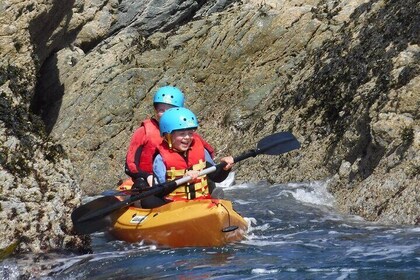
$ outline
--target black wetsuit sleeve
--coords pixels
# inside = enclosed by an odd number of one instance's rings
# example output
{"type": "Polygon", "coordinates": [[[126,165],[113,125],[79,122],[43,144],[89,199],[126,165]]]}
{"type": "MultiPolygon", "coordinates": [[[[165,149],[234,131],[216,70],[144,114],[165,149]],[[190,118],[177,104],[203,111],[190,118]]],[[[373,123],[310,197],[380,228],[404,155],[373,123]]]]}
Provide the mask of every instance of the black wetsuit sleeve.
{"type": "MultiPolygon", "coordinates": [[[[228,176],[230,172],[229,170],[224,170],[224,169],[220,167],[215,170],[217,171],[208,174],[209,179],[215,182],[219,183],[225,180],[228,176]]],[[[208,162],[206,162],[206,168],[213,166],[213,165],[208,162]]]]}
{"type": "Polygon", "coordinates": [[[137,171],[139,172],[134,173],[130,172],[128,168],[125,168],[125,173],[133,179],[143,178],[143,179],[147,180],[147,177],[152,174],[149,173],[141,170],[137,171]]]}

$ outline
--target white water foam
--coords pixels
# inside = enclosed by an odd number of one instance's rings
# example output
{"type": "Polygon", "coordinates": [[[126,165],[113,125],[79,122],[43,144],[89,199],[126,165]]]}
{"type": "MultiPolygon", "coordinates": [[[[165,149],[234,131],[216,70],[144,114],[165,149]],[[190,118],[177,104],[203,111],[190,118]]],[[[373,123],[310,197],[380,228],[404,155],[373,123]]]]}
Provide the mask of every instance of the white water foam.
{"type": "Polygon", "coordinates": [[[257,224],[255,219],[251,218],[244,217],[246,218],[244,218],[248,223],[248,232],[259,231],[264,231],[269,229],[270,227],[271,226],[267,223],[259,226],[255,225],[257,224]],[[254,225],[256,226],[253,226],[254,225]]]}
{"type": "Polygon", "coordinates": [[[252,269],[251,273],[254,274],[274,274],[279,272],[279,270],[277,269],[272,269],[268,270],[263,268],[254,268],[256,269],[252,269]]]}
{"type": "Polygon", "coordinates": [[[19,279],[21,275],[20,274],[18,265],[9,259],[3,260],[5,261],[0,262],[0,279],[5,279],[12,280],[19,279]]]}
{"type": "Polygon", "coordinates": [[[224,189],[228,188],[234,184],[235,180],[235,172],[231,171],[233,172],[230,172],[227,178],[223,181],[219,183],[216,183],[216,187],[219,187],[224,189]]]}
{"type": "Polygon", "coordinates": [[[335,202],[334,198],[327,190],[327,182],[323,181],[314,181],[316,182],[302,183],[289,183],[285,185],[276,185],[281,187],[284,189],[277,196],[291,195],[297,200],[302,202],[311,204],[324,206],[333,207],[335,202]]]}
{"type": "Polygon", "coordinates": [[[244,218],[248,223],[248,228],[245,239],[241,241],[241,243],[246,244],[257,246],[272,246],[281,244],[285,244],[285,242],[283,241],[272,241],[266,239],[271,239],[271,237],[269,236],[264,236],[256,235],[252,232],[257,231],[263,231],[267,230],[271,227],[268,223],[257,226],[257,222],[255,218],[250,218],[246,217],[244,218]]]}
{"type": "Polygon", "coordinates": [[[248,224],[248,228],[252,228],[252,225],[257,225],[257,220],[255,218],[249,217],[244,217],[244,218],[248,224]]]}
{"type": "Polygon", "coordinates": [[[259,237],[258,235],[257,239],[247,239],[240,242],[243,244],[245,244],[260,247],[274,246],[287,245],[294,244],[294,242],[279,241],[267,240],[262,240],[260,235],[259,237]]]}
{"type": "Polygon", "coordinates": [[[381,248],[373,247],[375,248],[364,246],[356,246],[349,249],[346,254],[347,255],[355,259],[360,258],[364,259],[369,258],[364,261],[370,262],[374,262],[388,260],[396,260],[404,256],[409,256],[413,254],[417,247],[409,246],[388,246],[381,248]]]}
{"type": "Polygon", "coordinates": [[[249,200],[236,199],[235,202],[235,204],[244,205],[253,204],[253,202],[249,200]]]}
{"type": "Polygon", "coordinates": [[[413,228],[406,230],[409,232],[420,233],[420,227],[417,227],[413,228]]]}
{"type": "Polygon", "coordinates": [[[251,187],[252,185],[247,183],[243,183],[243,184],[232,185],[224,188],[224,190],[232,190],[243,189],[247,189],[251,187]]]}
{"type": "Polygon", "coordinates": [[[254,186],[254,185],[249,183],[235,184],[235,172],[230,172],[227,178],[223,181],[219,183],[216,183],[216,187],[221,188],[224,190],[232,190],[243,189],[247,189],[254,186]]]}
{"type": "MultiPolygon", "coordinates": [[[[51,269],[44,270],[39,276],[44,276],[43,280],[44,279],[50,279],[45,277],[45,275],[50,274],[56,275],[65,272],[68,268],[76,267],[85,263],[100,262],[107,259],[113,259],[131,254],[135,254],[139,252],[155,251],[157,249],[155,245],[145,245],[138,243],[133,243],[128,246],[127,247],[127,243],[120,241],[114,241],[109,244],[124,250],[118,251],[112,251],[100,252],[92,254],[70,256],[66,256],[60,257],[61,256],[51,257],[40,262],[36,264],[38,265],[47,267],[51,267],[51,269]]],[[[77,278],[85,276],[83,274],[79,274],[77,278]]],[[[70,279],[74,277],[73,275],[70,279]]]]}

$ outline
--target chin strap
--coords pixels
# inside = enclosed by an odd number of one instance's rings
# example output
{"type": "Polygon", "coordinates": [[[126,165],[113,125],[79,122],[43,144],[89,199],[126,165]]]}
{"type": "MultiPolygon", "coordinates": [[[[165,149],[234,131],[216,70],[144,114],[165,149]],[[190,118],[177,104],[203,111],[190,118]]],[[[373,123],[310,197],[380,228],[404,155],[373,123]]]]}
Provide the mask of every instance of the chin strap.
{"type": "Polygon", "coordinates": [[[165,140],[166,140],[170,149],[172,149],[172,140],[170,132],[169,134],[168,132],[165,136],[165,140]]]}

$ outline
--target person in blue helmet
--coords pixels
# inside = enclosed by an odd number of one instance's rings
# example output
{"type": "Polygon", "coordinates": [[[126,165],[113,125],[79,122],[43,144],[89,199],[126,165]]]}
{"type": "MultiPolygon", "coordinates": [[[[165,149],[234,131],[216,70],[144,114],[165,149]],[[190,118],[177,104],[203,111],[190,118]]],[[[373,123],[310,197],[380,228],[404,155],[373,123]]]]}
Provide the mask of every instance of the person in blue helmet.
{"type": "Polygon", "coordinates": [[[221,158],[221,161],[226,163],[225,167],[216,169],[216,171],[207,175],[202,176],[198,176],[200,171],[215,164],[210,154],[206,149],[202,139],[194,132],[198,127],[198,122],[194,113],[188,109],[179,107],[168,109],[162,116],[159,124],[160,132],[164,139],[157,147],[157,153],[153,162],[153,173],[159,183],[175,180],[184,176],[190,176],[192,179],[187,184],[179,186],[172,192],[161,197],[156,196],[146,201],[142,202],[142,207],[147,208],[152,208],[160,206],[171,201],[200,198],[211,198],[211,193],[208,181],[209,177],[213,182],[220,182],[226,179],[234,163],[233,157],[230,156],[221,158]]]}
{"type": "MultiPolygon", "coordinates": [[[[153,171],[152,164],[153,158],[156,148],[162,141],[159,129],[159,121],[163,113],[170,108],[183,107],[184,105],[184,94],[179,88],[172,86],[163,86],[158,89],[154,95],[153,101],[154,111],[154,116],[143,121],[138,129],[134,133],[130,141],[125,162],[125,173],[131,177],[134,189],[143,189],[153,185],[153,171]]],[[[215,150],[205,141],[206,149],[212,154],[215,150]]]]}

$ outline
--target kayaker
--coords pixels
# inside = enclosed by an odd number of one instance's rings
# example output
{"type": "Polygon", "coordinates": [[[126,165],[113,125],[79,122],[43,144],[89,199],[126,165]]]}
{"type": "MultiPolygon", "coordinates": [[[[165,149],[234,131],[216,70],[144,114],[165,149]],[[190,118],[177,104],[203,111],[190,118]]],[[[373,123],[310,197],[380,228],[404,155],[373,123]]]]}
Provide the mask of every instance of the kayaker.
{"type": "MultiPolygon", "coordinates": [[[[162,141],[159,129],[159,121],[162,115],[167,109],[177,107],[184,107],[184,94],[179,88],[172,86],[165,86],[158,89],[153,98],[154,116],[143,121],[138,129],[134,133],[131,139],[126,156],[125,167],[125,173],[131,177],[134,182],[132,188],[143,189],[153,185],[153,166],[152,168],[153,156],[157,147],[162,141]]],[[[207,150],[213,155],[214,150],[208,142],[204,142],[207,150]]]]}
{"type": "MultiPolygon", "coordinates": [[[[142,202],[142,206],[146,208],[152,208],[160,206],[170,201],[178,199],[192,199],[200,197],[210,197],[210,193],[207,179],[207,175],[198,177],[199,171],[215,164],[210,154],[205,148],[203,141],[195,132],[198,126],[198,122],[195,114],[188,109],[179,107],[169,109],[161,116],[159,127],[164,140],[161,144],[157,146],[157,153],[153,163],[153,171],[158,183],[174,180],[184,176],[190,176],[192,179],[188,184],[180,186],[174,191],[162,198],[155,197],[153,204],[145,203],[142,202]]],[[[208,176],[212,181],[220,182],[226,179],[234,163],[232,156],[220,158],[222,162],[228,163],[224,168],[220,168],[208,176]]]]}

